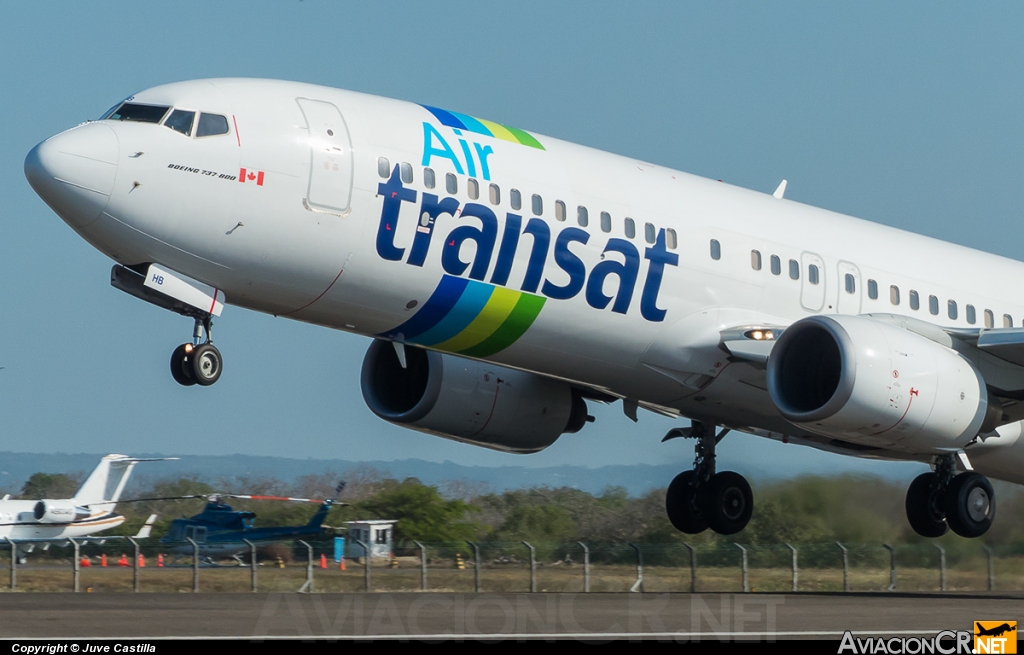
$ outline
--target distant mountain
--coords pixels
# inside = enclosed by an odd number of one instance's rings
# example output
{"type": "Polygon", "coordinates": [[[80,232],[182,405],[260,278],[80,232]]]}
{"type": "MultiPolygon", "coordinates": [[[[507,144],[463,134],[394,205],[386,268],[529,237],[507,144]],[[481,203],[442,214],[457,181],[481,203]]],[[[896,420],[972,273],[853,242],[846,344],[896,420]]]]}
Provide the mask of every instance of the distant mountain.
{"type": "MultiPolygon", "coordinates": [[[[199,480],[213,483],[219,480],[243,475],[254,478],[271,477],[290,483],[303,475],[333,472],[342,475],[355,469],[373,469],[397,479],[414,477],[429,485],[452,481],[482,484],[492,491],[543,486],[576,488],[591,493],[599,493],[608,486],[622,486],[632,495],[641,495],[653,489],[664,488],[681,469],[680,465],[617,465],[592,468],[577,466],[530,467],[520,466],[491,467],[459,465],[448,461],[440,463],[414,459],[391,461],[355,461],[332,459],[301,459],[237,454],[228,456],[180,455],[180,460],[141,465],[135,469],[136,481],[196,476],[199,480]]],[[[96,465],[103,454],[40,454],[0,452],[0,493],[17,494],[30,476],[37,472],[87,475],[96,465]]],[[[895,477],[908,477],[913,464],[898,464],[879,469],[877,473],[895,477]]],[[[756,482],[777,477],[769,468],[741,471],[756,482]]],[[[861,470],[860,459],[842,458],[851,464],[849,469],[822,471],[830,474],[861,470]]],[[[159,457],[172,455],[138,453],[138,457],[159,457]]],[[[794,472],[801,474],[813,471],[794,472]]]]}

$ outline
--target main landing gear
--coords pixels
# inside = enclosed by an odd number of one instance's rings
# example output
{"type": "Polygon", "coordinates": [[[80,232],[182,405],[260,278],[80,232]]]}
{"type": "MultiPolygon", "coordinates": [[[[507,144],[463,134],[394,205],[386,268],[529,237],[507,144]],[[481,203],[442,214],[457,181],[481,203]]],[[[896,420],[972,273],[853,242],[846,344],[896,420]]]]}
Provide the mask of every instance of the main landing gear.
{"type": "Polygon", "coordinates": [[[693,421],[690,429],[675,429],[669,432],[663,440],[679,437],[696,438],[694,466],[692,470],[685,471],[676,476],[668,487],[666,498],[666,511],[671,522],[680,531],[690,534],[697,534],[709,528],[719,534],[728,535],[741,531],[750,520],[753,508],[753,496],[750,486],[744,477],[734,472],[728,471],[715,473],[715,445],[730,431],[726,428],[716,435],[714,426],[698,421],[693,421]]]}
{"type": "Polygon", "coordinates": [[[222,370],[222,357],[220,352],[212,343],[212,317],[208,316],[196,317],[192,342],[180,345],[172,353],[170,363],[171,374],[174,380],[184,386],[200,385],[207,386],[214,384],[220,377],[222,370]]]}
{"type": "Polygon", "coordinates": [[[973,471],[955,474],[954,455],[945,455],[937,458],[935,471],[922,474],[911,483],[906,496],[906,510],[909,523],[916,533],[925,537],[940,537],[950,529],[956,534],[969,538],[981,536],[990,528],[994,519],[996,506],[993,488],[986,477],[973,471]]]}

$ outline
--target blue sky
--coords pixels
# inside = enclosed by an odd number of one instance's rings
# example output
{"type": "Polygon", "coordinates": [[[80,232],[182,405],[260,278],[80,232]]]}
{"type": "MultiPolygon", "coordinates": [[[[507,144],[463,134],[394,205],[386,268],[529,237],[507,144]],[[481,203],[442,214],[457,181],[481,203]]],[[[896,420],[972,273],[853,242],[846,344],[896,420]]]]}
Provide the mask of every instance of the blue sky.
{"type": "MultiPolygon", "coordinates": [[[[1020,4],[866,3],[456,3],[349,3],[308,0],[270,3],[13,3],[5,7],[0,34],[0,367],[0,450],[32,452],[142,452],[267,455],[385,460],[411,457],[486,465],[677,463],[687,469],[693,453],[683,442],[658,443],[672,422],[646,413],[633,425],[617,407],[596,410],[598,423],[535,456],[510,456],[442,440],[381,423],[363,406],[357,377],[367,339],[228,307],[215,327],[226,360],[224,377],[212,389],[179,388],[167,372],[170,351],[190,335],[190,321],[130,298],[108,286],[109,261],[79,238],[33,194],[22,174],[24,156],[36,142],[100,113],[134,91],[180,79],[228,76],[268,77],[306,81],[435,105],[763,191],[787,177],[789,198],[1019,259],[1024,194],[1023,11],[1020,4]]],[[[722,465],[742,471],[771,466],[780,475],[855,467],[885,474],[893,465],[861,462],[736,434],[721,444],[722,465]]]]}

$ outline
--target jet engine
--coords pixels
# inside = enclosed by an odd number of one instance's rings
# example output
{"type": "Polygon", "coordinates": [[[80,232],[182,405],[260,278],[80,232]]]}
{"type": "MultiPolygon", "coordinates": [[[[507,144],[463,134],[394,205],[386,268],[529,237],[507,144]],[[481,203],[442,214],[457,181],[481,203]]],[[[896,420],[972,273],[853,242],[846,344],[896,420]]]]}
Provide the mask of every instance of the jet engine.
{"type": "Polygon", "coordinates": [[[404,367],[392,343],[376,339],[366,353],[361,371],[361,386],[364,399],[371,411],[384,420],[412,429],[459,441],[508,452],[527,453],[540,451],[553,443],[561,434],[578,432],[588,420],[586,401],[569,384],[530,373],[404,345],[404,367]]]}
{"type": "Polygon", "coordinates": [[[998,402],[989,398],[983,378],[971,362],[952,349],[906,329],[864,316],[808,316],[787,328],[773,348],[767,366],[768,391],[773,402],[784,418],[814,433],[865,446],[924,450],[962,447],[980,433],[993,431],[1002,415],[998,402]]]}
{"type": "Polygon", "coordinates": [[[34,507],[33,513],[35,520],[44,523],[71,523],[72,521],[90,516],[90,510],[77,506],[72,501],[66,500],[53,500],[45,499],[38,501],[34,507]]]}

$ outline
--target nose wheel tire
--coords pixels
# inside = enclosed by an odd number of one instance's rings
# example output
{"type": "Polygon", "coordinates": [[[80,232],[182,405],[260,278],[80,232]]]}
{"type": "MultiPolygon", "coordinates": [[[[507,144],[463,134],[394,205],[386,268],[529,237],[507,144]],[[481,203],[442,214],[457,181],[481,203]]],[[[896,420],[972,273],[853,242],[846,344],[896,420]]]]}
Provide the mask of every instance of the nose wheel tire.
{"type": "Polygon", "coordinates": [[[192,348],[192,344],[182,344],[175,349],[171,355],[170,364],[171,375],[176,382],[183,386],[191,386],[196,384],[196,380],[193,375],[189,358],[189,352],[192,348]]]}
{"type": "Polygon", "coordinates": [[[191,367],[191,374],[196,383],[202,386],[208,386],[214,384],[220,377],[222,370],[222,357],[218,349],[211,343],[206,343],[195,347],[188,357],[191,367]]]}
{"type": "Polygon", "coordinates": [[[731,535],[743,530],[751,518],[753,507],[753,495],[749,484],[743,476],[731,471],[723,471],[712,476],[705,487],[700,491],[698,500],[702,514],[711,529],[720,535],[731,535]]]}
{"type": "Polygon", "coordinates": [[[924,537],[935,538],[942,536],[948,531],[949,527],[946,521],[944,502],[945,496],[938,487],[938,475],[932,471],[921,475],[914,479],[908,490],[906,498],[906,510],[908,521],[916,533],[924,537]]]}
{"type": "Polygon", "coordinates": [[[984,475],[969,471],[961,473],[953,478],[946,490],[944,498],[944,507],[946,520],[950,528],[958,535],[969,538],[981,536],[990,528],[995,516],[995,495],[991,484],[984,475]]]}
{"type": "Polygon", "coordinates": [[[690,469],[676,476],[669,485],[666,496],[666,511],[671,522],[675,528],[686,534],[697,534],[707,529],[708,525],[703,516],[696,506],[696,491],[693,485],[694,472],[690,469]]]}

